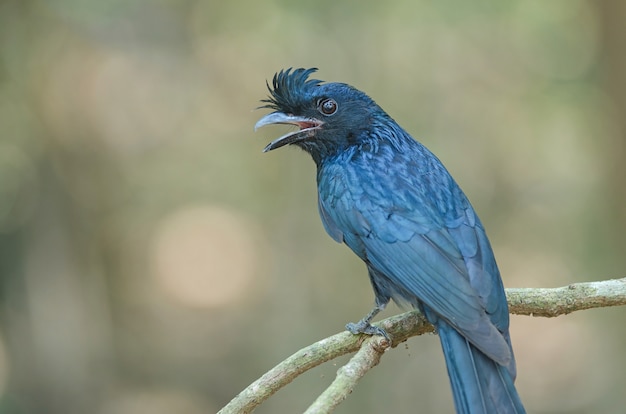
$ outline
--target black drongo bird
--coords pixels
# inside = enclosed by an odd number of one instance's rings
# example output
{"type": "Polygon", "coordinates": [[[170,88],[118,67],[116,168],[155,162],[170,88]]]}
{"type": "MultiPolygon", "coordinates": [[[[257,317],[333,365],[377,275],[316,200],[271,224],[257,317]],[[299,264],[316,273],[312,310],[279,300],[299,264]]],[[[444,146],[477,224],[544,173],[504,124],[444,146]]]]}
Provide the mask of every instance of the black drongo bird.
{"type": "Polygon", "coordinates": [[[370,325],[370,321],[391,299],[418,308],[436,328],[441,341],[456,407],[457,413],[525,413],[514,384],[516,369],[509,334],[508,306],[498,268],[484,228],[467,198],[438,158],[405,131],[366,94],[344,83],[326,83],[308,77],[318,69],[281,70],[274,77],[263,106],[275,110],[258,121],[254,129],[271,124],[291,124],[299,128],[267,144],[265,152],[290,144],[298,146],[310,154],[317,166],[318,200],[319,212],[326,231],[335,241],[344,243],[366,263],[377,305],[362,321],[346,326],[351,333],[386,334],[382,329],[370,325]]]}

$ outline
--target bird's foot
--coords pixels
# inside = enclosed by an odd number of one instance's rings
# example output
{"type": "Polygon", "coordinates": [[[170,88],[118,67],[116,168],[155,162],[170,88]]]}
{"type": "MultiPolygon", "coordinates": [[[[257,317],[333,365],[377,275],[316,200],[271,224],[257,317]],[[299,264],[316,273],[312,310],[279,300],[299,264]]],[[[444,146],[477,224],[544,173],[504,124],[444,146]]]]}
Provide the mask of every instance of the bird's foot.
{"type": "Polygon", "coordinates": [[[346,325],[346,329],[353,334],[357,335],[362,333],[369,335],[382,335],[391,345],[391,339],[387,332],[382,328],[375,326],[371,325],[368,319],[365,318],[356,323],[349,323],[346,325]]]}

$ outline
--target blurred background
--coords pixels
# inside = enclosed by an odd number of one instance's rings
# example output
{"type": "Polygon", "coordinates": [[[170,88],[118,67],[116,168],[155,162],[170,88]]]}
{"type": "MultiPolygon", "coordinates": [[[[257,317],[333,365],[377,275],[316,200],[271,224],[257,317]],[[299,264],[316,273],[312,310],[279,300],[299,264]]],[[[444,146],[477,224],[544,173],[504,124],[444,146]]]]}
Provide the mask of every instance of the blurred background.
{"type": "MultiPolygon", "coordinates": [[[[342,330],[345,322],[360,320],[374,301],[363,264],[325,234],[317,214],[314,165],[306,154],[291,148],[262,155],[262,148],[286,129],[272,126],[253,134],[253,125],[267,110],[255,111],[274,72],[287,67],[319,67],[318,79],[347,82],[367,92],[396,120],[442,159],[470,197],[488,230],[507,287],[549,287],[624,276],[626,236],[626,3],[619,1],[552,0],[486,1],[257,1],[152,1],[4,0],[0,2],[0,413],[214,413],[260,375],[300,348],[342,330]]],[[[518,389],[530,413],[618,413],[626,407],[626,320],[624,307],[580,312],[555,319],[513,317],[511,331],[518,362],[518,389]]],[[[416,337],[389,353],[336,412],[340,413],[411,412],[452,413],[452,399],[437,337],[416,337]]],[[[311,371],[266,402],[257,413],[301,413],[332,379],[344,358],[311,371]]],[[[401,311],[390,306],[384,317],[401,311]]]]}

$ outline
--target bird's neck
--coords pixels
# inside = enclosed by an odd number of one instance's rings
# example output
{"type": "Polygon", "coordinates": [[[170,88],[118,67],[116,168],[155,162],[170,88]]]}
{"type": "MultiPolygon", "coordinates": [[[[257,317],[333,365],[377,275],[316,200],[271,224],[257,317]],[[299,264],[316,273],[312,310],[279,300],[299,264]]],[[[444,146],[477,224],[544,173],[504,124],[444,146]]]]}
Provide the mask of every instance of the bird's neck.
{"type": "Polygon", "coordinates": [[[301,142],[300,146],[311,155],[319,169],[324,163],[334,162],[339,159],[348,160],[357,154],[362,155],[375,154],[379,151],[381,147],[389,146],[394,148],[399,151],[406,147],[406,141],[413,141],[411,137],[392,119],[385,115],[374,119],[367,127],[359,130],[350,130],[342,131],[334,135],[328,139],[321,139],[301,142]]]}

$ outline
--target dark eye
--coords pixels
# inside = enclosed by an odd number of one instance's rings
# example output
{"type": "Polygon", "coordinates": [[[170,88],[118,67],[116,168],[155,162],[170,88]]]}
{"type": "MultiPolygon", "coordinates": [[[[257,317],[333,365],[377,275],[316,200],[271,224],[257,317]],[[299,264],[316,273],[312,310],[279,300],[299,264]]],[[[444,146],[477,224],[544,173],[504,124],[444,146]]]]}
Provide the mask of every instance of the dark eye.
{"type": "Polygon", "coordinates": [[[333,99],[327,98],[323,99],[318,102],[318,111],[327,116],[332,115],[336,112],[338,107],[337,103],[333,99]]]}

